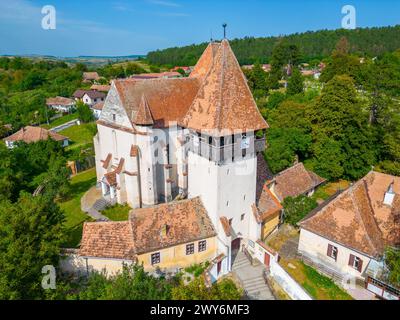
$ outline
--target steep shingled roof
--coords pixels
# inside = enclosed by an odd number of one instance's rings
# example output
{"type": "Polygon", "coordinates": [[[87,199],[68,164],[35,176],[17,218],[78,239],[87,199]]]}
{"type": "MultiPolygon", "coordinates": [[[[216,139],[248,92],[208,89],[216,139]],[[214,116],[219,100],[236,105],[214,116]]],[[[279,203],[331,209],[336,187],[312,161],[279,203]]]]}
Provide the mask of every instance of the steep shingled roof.
{"type": "Polygon", "coordinates": [[[144,94],[146,96],[148,104],[154,123],[154,127],[167,127],[170,121],[178,121],[184,116],[193,100],[200,86],[200,81],[196,78],[157,78],[159,79],[137,80],[131,79],[115,80],[114,84],[126,112],[133,124],[144,94]]]}
{"type": "Polygon", "coordinates": [[[299,163],[279,173],[275,176],[271,182],[275,181],[275,185],[274,192],[278,198],[282,202],[288,196],[295,197],[306,193],[321,184],[326,180],[320,177],[314,173],[308,170],[304,167],[303,163],[299,163]]]}
{"type": "Polygon", "coordinates": [[[210,43],[199,60],[190,76],[186,78],[174,78],[168,79],[164,78],[140,80],[130,79],[115,80],[114,85],[123,107],[131,121],[135,124],[135,119],[138,112],[143,95],[145,94],[154,123],[154,127],[167,127],[170,122],[176,122],[183,126],[198,130],[213,130],[213,134],[219,135],[213,129],[224,130],[257,130],[269,127],[258,110],[243,73],[226,39],[220,43],[210,43]]]}
{"type": "MultiPolygon", "coordinates": [[[[267,124],[261,115],[254,100],[244,75],[230,46],[228,40],[223,40],[218,47],[209,46],[205,53],[206,56],[199,60],[204,61],[204,65],[208,66],[210,58],[212,63],[210,68],[204,77],[201,87],[187,113],[181,123],[185,127],[199,131],[209,131],[214,135],[223,134],[221,130],[230,130],[253,131],[268,128],[267,124]]],[[[204,73],[199,71],[207,68],[195,68],[193,78],[204,73]]]]}
{"type": "Polygon", "coordinates": [[[299,223],[300,227],[322,236],[350,248],[357,250],[370,256],[377,257],[382,255],[385,247],[391,245],[400,246],[400,178],[385,174],[376,172],[371,172],[366,176],[357,182],[352,186],[330,201],[312,212],[299,223]],[[395,195],[392,206],[384,205],[383,200],[386,192],[392,182],[395,195]]]}
{"type": "Polygon", "coordinates": [[[148,102],[146,98],[145,94],[143,94],[139,106],[138,110],[133,121],[136,125],[152,125],[154,124],[153,117],[152,117],[148,102]]]}
{"type": "Polygon", "coordinates": [[[152,207],[132,210],[128,221],[118,222],[88,222],[84,224],[83,233],[79,254],[82,256],[88,256],[114,258],[133,260],[134,256],[148,252],[156,251],[160,249],[215,236],[216,232],[204,206],[200,198],[195,198],[163,204],[152,207]]]}

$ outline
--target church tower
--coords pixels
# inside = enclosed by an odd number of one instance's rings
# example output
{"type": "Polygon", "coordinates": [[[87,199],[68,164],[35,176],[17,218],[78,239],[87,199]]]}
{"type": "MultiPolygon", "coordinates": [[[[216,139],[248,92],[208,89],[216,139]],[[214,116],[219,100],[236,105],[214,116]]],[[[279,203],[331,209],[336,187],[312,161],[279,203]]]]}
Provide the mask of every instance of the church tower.
{"type": "Polygon", "coordinates": [[[242,242],[250,240],[255,241],[260,237],[260,225],[255,220],[252,208],[256,200],[257,153],[265,149],[264,131],[268,126],[259,111],[249,88],[245,77],[227,40],[220,43],[210,43],[190,76],[202,78],[202,84],[194,100],[182,121],[182,127],[186,128],[189,144],[187,157],[188,167],[188,198],[200,196],[218,233],[221,243],[221,252],[230,257],[233,251],[238,250],[242,242]]]}

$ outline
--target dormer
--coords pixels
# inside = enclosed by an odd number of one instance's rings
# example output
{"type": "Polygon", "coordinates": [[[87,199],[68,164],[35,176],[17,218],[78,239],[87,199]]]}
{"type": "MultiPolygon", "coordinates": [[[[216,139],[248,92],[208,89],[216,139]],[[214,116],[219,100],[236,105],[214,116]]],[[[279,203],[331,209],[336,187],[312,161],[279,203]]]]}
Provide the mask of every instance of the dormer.
{"type": "Polygon", "coordinates": [[[392,206],[393,200],[394,200],[395,194],[393,190],[393,183],[394,185],[393,181],[389,186],[387,191],[386,192],[384,196],[384,198],[383,202],[385,205],[392,206]]]}

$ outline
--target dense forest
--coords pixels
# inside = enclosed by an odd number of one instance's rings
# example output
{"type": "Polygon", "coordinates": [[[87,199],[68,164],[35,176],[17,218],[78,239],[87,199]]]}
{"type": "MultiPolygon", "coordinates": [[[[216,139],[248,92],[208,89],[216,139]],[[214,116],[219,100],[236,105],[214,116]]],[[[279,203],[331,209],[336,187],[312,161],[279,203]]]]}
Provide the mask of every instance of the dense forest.
{"type": "MultiPolygon", "coordinates": [[[[361,55],[374,56],[379,56],[388,51],[394,51],[400,47],[400,25],[395,26],[374,28],[363,28],[352,30],[341,29],[335,30],[324,30],[312,32],[298,33],[280,37],[272,37],[260,38],[246,37],[242,39],[236,39],[230,40],[231,46],[240,64],[252,64],[257,61],[261,63],[269,63],[272,52],[274,47],[278,41],[283,39],[299,48],[301,53],[303,62],[310,62],[315,59],[320,59],[330,55],[339,39],[345,36],[351,44],[350,52],[361,55]]],[[[158,65],[194,65],[208,44],[203,42],[202,44],[171,48],[150,52],[148,53],[147,58],[150,63],[158,65]]]]}

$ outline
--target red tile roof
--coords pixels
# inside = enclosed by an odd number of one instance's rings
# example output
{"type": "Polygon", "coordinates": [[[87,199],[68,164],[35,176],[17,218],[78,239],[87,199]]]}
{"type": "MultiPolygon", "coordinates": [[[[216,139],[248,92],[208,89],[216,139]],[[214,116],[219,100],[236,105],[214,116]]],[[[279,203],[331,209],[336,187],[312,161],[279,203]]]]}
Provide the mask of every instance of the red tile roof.
{"type": "Polygon", "coordinates": [[[400,223],[398,222],[400,217],[400,177],[398,177],[376,172],[370,172],[367,176],[360,180],[343,192],[320,207],[316,209],[299,223],[300,227],[322,236],[333,241],[373,257],[382,256],[384,249],[387,245],[400,246],[400,223]],[[384,204],[383,201],[385,194],[392,182],[395,195],[394,200],[391,206],[384,204]]]}
{"type": "Polygon", "coordinates": [[[96,103],[96,104],[92,106],[92,109],[99,110],[101,111],[102,110],[104,106],[104,102],[100,102],[96,103]]]}
{"type": "Polygon", "coordinates": [[[75,101],[72,99],[64,97],[56,96],[58,97],[54,97],[46,99],[46,105],[58,105],[69,106],[75,104],[75,101]]]}
{"type": "MultiPolygon", "coordinates": [[[[182,125],[197,130],[217,129],[242,130],[255,130],[267,128],[267,124],[259,112],[243,74],[228,42],[225,40],[220,43],[210,43],[188,78],[169,78],[150,79],[143,81],[129,79],[115,80],[114,84],[121,101],[123,107],[133,123],[135,123],[135,117],[138,112],[143,94],[146,97],[149,109],[153,119],[155,127],[166,127],[171,122],[177,122],[182,125]]],[[[144,74],[148,78],[152,74],[144,74]]]]}
{"type": "Polygon", "coordinates": [[[153,207],[132,210],[128,221],[118,222],[92,222],[84,224],[83,233],[79,254],[83,256],[103,257],[125,259],[133,260],[135,255],[156,251],[168,247],[212,237],[217,235],[200,198],[195,198],[158,205],[153,207]]]}
{"type": "Polygon", "coordinates": [[[19,141],[23,141],[29,143],[36,142],[42,140],[46,140],[50,138],[56,141],[62,141],[68,139],[68,138],[55,132],[50,131],[40,127],[27,126],[21,129],[12,135],[3,140],[12,142],[19,141]]]}
{"type": "Polygon", "coordinates": [[[94,84],[89,88],[92,90],[100,91],[104,92],[108,92],[110,90],[111,86],[109,85],[102,85],[94,84]]]}
{"type": "Polygon", "coordinates": [[[148,102],[145,95],[143,93],[139,107],[133,120],[133,122],[137,125],[152,125],[154,124],[153,117],[152,117],[148,102]]]}
{"type": "Polygon", "coordinates": [[[259,217],[259,221],[261,222],[267,219],[275,216],[279,214],[282,209],[282,206],[278,200],[272,193],[267,186],[268,185],[264,185],[264,187],[259,199],[258,198],[257,205],[258,213],[259,217]]]}
{"type": "Polygon", "coordinates": [[[196,96],[187,113],[181,122],[184,127],[190,128],[199,131],[209,131],[214,135],[222,135],[222,130],[229,130],[253,131],[268,128],[267,124],[261,115],[251,93],[244,75],[227,40],[223,40],[217,49],[213,43],[206,51],[204,59],[200,59],[204,67],[195,68],[193,77],[204,74],[211,61],[211,65],[202,82],[202,84],[196,96]]]}
{"type": "Polygon", "coordinates": [[[319,185],[326,181],[326,180],[320,177],[314,173],[308,170],[304,167],[303,163],[299,163],[279,173],[275,176],[273,180],[275,183],[274,193],[277,195],[278,199],[282,202],[285,198],[290,196],[295,197],[306,193],[310,191],[319,185]]]}
{"type": "Polygon", "coordinates": [[[83,72],[83,79],[86,80],[96,80],[100,79],[100,78],[97,72],[83,72]]]}
{"type": "Polygon", "coordinates": [[[223,216],[221,218],[220,216],[220,221],[224,230],[225,233],[227,237],[230,237],[231,235],[231,227],[227,218],[228,217],[223,216]]]}
{"type": "Polygon", "coordinates": [[[200,83],[198,79],[184,78],[161,78],[159,79],[151,79],[144,81],[139,81],[132,79],[115,80],[114,84],[123,105],[130,119],[133,123],[143,97],[145,94],[155,127],[167,127],[170,121],[179,121],[185,114],[199,89],[200,83]]]}

